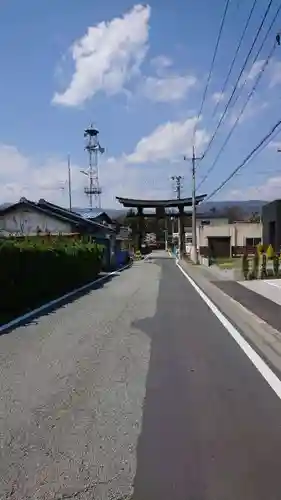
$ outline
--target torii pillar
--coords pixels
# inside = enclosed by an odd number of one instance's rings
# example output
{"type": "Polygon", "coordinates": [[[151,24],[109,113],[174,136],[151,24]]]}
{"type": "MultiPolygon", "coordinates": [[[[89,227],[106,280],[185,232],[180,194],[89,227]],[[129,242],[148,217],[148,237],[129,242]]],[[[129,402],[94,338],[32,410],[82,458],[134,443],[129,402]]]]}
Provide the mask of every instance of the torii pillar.
{"type": "Polygon", "coordinates": [[[137,211],[138,219],[138,237],[137,246],[139,251],[141,251],[143,242],[143,238],[144,220],[143,207],[138,207],[137,211]]]}

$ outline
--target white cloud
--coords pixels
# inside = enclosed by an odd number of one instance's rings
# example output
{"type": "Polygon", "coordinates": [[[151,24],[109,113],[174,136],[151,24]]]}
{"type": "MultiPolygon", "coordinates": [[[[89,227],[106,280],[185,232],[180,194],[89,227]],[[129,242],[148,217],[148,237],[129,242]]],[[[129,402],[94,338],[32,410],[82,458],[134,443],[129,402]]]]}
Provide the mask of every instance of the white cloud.
{"type": "MultiPolygon", "coordinates": [[[[259,60],[254,63],[249,71],[244,75],[247,81],[252,81],[256,79],[263,67],[265,63],[265,60],[259,60]]],[[[243,84],[243,80],[242,78],[242,82],[243,84]]]]}
{"type": "Polygon", "coordinates": [[[221,92],[215,92],[214,94],[213,92],[212,98],[213,102],[217,104],[217,103],[222,102],[225,98],[225,94],[221,92]]]}
{"type": "Polygon", "coordinates": [[[232,199],[243,200],[247,199],[251,200],[258,200],[256,199],[266,200],[281,199],[281,176],[277,175],[269,178],[260,185],[254,186],[249,186],[248,188],[244,189],[237,190],[233,190],[228,193],[227,199],[232,199]]]}
{"type": "Polygon", "coordinates": [[[168,68],[169,68],[173,65],[173,61],[168,57],[164,55],[160,55],[152,59],[150,62],[155,71],[158,76],[163,76],[168,68]]]}
{"type": "MultiPolygon", "coordinates": [[[[115,197],[119,195],[149,198],[156,198],[171,197],[171,187],[170,176],[175,173],[175,161],[179,160],[176,169],[176,173],[183,174],[187,167],[183,159],[184,154],[191,155],[193,129],[197,118],[190,118],[184,121],[166,123],[158,127],[149,135],[139,141],[131,154],[124,154],[116,158],[102,158],[99,166],[100,182],[103,189],[102,202],[103,208],[120,207],[116,202],[115,197]]],[[[16,147],[0,144],[0,203],[17,201],[24,196],[32,200],[44,198],[67,207],[68,202],[67,181],[67,160],[63,158],[49,158],[39,161],[20,152],[16,147]]],[[[83,191],[86,179],[80,172],[82,166],[72,162],[72,190],[74,206],[88,206],[83,191]]],[[[199,152],[209,139],[205,130],[198,127],[196,135],[196,144],[199,152]]]]}
{"type": "MultiPolygon", "coordinates": [[[[247,120],[251,119],[263,111],[268,107],[268,103],[264,101],[259,101],[255,100],[257,101],[250,101],[247,105],[244,111],[239,120],[240,124],[246,121],[247,120]]],[[[240,112],[242,108],[238,109],[235,109],[230,113],[228,121],[230,125],[234,125],[239,116],[240,112]]]]}
{"type": "Polygon", "coordinates": [[[165,77],[161,78],[151,77],[147,77],[144,82],[142,89],[144,96],[153,101],[160,102],[168,102],[180,100],[184,98],[190,89],[194,87],[197,81],[194,76],[182,76],[172,75],[165,77]]]}
{"type": "Polygon", "coordinates": [[[271,141],[267,146],[268,149],[271,149],[275,151],[276,152],[279,150],[277,149],[281,149],[281,141],[271,141]]]}
{"type": "MultiPolygon", "coordinates": [[[[35,201],[43,198],[63,206],[68,206],[67,163],[66,159],[58,159],[52,158],[40,162],[21,153],[16,147],[0,144],[0,204],[6,202],[17,202],[22,196],[35,201]]],[[[103,189],[102,200],[102,206],[106,208],[122,208],[116,200],[116,196],[120,195],[136,197],[158,198],[171,196],[170,174],[175,173],[165,165],[159,170],[158,166],[149,166],[149,168],[137,165],[129,165],[125,155],[118,158],[110,158],[102,160],[99,165],[100,177],[100,182],[103,189]]],[[[82,166],[72,162],[71,168],[72,174],[72,196],[73,206],[87,207],[88,203],[83,191],[87,179],[80,172],[82,166]]]]}
{"type": "Polygon", "coordinates": [[[139,69],[145,56],[147,48],[150,12],[150,6],[137,5],[122,17],[116,18],[108,22],[101,22],[97,26],[89,27],[87,33],[73,44],[71,48],[72,57],[75,65],[75,70],[68,88],[64,92],[55,94],[53,98],[54,103],[70,106],[77,106],[82,104],[88,99],[92,97],[99,91],[103,91],[109,94],[115,94],[121,92],[126,84],[139,69]]]}
{"type": "MultiPolygon", "coordinates": [[[[138,143],[133,153],[127,156],[127,161],[130,163],[140,163],[151,162],[176,159],[185,155],[192,155],[192,149],[193,131],[197,120],[196,116],[183,121],[173,122],[168,122],[163,125],[158,126],[150,135],[141,139],[138,143]]],[[[199,152],[209,139],[207,132],[203,129],[197,129],[195,140],[196,148],[199,152]]]]}
{"type": "MultiPolygon", "coordinates": [[[[23,154],[16,147],[3,144],[0,144],[0,203],[8,201],[17,201],[21,197],[25,197],[36,200],[42,197],[58,203],[67,203],[67,160],[59,158],[49,158],[42,161],[38,161],[23,154]]],[[[73,181],[74,185],[81,187],[84,181],[80,172],[80,166],[73,164],[72,169],[73,181]]]]}
{"type": "Polygon", "coordinates": [[[272,60],[269,66],[270,74],[270,87],[273,87],[277,85],[281,84],[281,61],[274,60],[272,60]]]}

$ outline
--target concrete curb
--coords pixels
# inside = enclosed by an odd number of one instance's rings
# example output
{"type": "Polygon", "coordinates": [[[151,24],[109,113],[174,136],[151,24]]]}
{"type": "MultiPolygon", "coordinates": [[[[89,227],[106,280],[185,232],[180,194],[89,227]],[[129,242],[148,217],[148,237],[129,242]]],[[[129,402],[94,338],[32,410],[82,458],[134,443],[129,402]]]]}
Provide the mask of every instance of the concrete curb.
{"type": "Polygon", "coordinates": [[[21,325],[22,323],[32,319],[41,313],[50,311],[54,306],[58,306],[68,299],[72,297],[79,296],[80,293],[89,289],[96,284],[106,280],[112,276],[116,275],[120,272],[129,268],[132,267],[132,262],[122,267],[84,285],[61,296],[53,300],[48,302],[37,308],[16,318],[5,324],[0,326],[0,335],[11,329],[21,325]]]}

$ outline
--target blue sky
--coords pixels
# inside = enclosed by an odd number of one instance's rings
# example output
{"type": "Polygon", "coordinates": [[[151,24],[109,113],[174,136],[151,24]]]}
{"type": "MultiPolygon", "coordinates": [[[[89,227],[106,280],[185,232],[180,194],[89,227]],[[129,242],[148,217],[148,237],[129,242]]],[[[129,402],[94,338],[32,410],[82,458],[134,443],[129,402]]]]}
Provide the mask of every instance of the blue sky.
{"type": "MultiPolygon", "coordinates": [[[[79,171],[88,165],[84,149],[83,131],[92,120],[100,131],[100,141],[107,151],[100,161],[100,173],[104,207],[115,207],[115,195],[164,198],[172,195],[170,175],[184,175],[184,194],[190,195],[190,165],[183,161],[183,155],[191,153],[193,131],[212,57],[225,0],[195,0],[181,1],[153,0],[146,6],[131,1],[67,0],[0,0],[0,57],[1,61],[0,100],[0,202],[18,200],[22,195],[36,200],[41,197],[63,204],[67,204],[66,179],[66,158],[69,151],[72,160],[73,198],[75,205],[87,205],[83,192],[85,178],[79,171]]],[[[203,191],[209,193],[228,175],[280,117],[281,46],[275,53],[247,110],[217,165],[202,187],[203,191]]],[[[208,94],[198,127],[197,146],[198,153],[203,152],[219,118],[211,119],[217,95],[220,91],[253,1],[231,0],[208,94]]],[[[276,151],[281,135],[217,195],[217,199],[275,198],[281,195],[280,157],[276,151]]],[[[242,80],[249,78],[238,103],[230,112],[205,159],[198,167],[199,181],[210,166],[255,80],[256,70],[260,69],[274,41],[274,29],[253,69],[250,60],[242,80]]],[[[266,7],[264,0],[259,0],[218,113],[223,110],[266,7]]],[[[254,57],[267,27],[280,3],[276,0],[273,4],[264,29],[253,53],[254,57]]]]}

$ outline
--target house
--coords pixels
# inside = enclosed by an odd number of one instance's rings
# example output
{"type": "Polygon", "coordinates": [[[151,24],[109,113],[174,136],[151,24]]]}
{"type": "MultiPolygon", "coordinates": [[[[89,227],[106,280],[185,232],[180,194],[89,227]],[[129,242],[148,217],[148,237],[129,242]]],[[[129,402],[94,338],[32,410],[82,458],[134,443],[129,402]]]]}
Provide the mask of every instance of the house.
{"type": "Polygon", "coordinates": [[[38,202],[34,202],[25,198],[21,198],[17,203],[0,208],[0,230],[15,235],[34,235],[42,233],[55,234],[68,234],[75,233],[97,235],[103,235],[106,233],[115,233],[112,229],[92,220],[88,220],[73,212],[67,209],[51,203],[41,198],[38,202]]]}
{"type": "Polygon", "coordinates": [[[65,235],[76,234],[88,236],[104,246],[106,250],[106,257],[107,267],[114,267],[114,260],[116,240],[116,231],[108,225],[102,224],[90,219],[85,218],[78,214],[67,209],[51,203],[41,198],[37,203],[22,197],[17,203],[6,206],[0,210],[0,236],[4,237],[13,236],[31,236],[48,234],[55,235],[65,235]]]}
{"type": "Polygon", "coordinates": [[[199,249],[200,256],[217,257],[228,257],[234,255],[242,255],[246,249],[249,252],[254,252],[255,248],[262,240],[262,224],[259,222],[252,222],[240,221],[229,223],[227,218],[219,218],[199,219],[197,225],[197,242],[199,249]]]}
{"type": "MultiPolygon", "coordinates": [[[[221,215],[213,214],[206,214],[202,213],[204,214],[197,214],[196,220],[197,234],[197,242],[199,247],[199,234],[200,228],[205,227],[225,226],[229,223],[229,219],[228,218],[221,215]]],[[[185,241],[187,249],[187,252],[192,243],[192,228],[191,226],[189,227],[185,227],[185,241]]]]}

